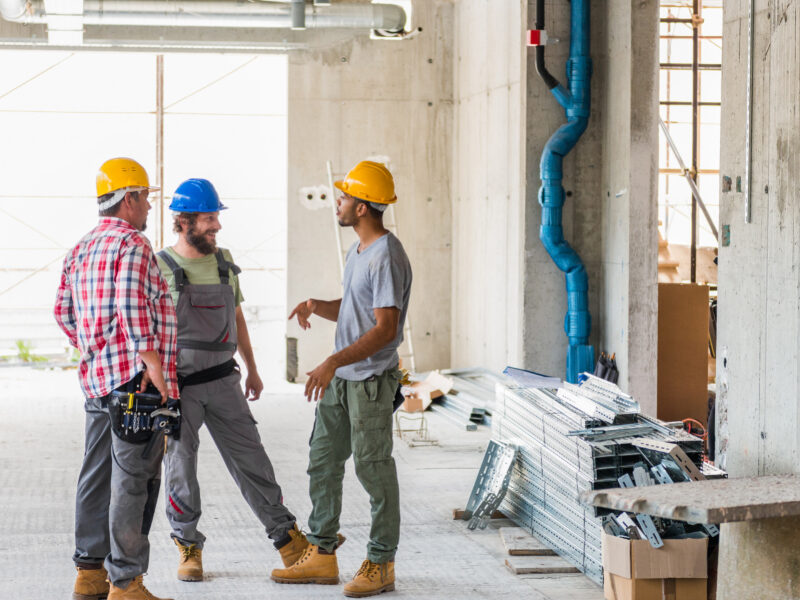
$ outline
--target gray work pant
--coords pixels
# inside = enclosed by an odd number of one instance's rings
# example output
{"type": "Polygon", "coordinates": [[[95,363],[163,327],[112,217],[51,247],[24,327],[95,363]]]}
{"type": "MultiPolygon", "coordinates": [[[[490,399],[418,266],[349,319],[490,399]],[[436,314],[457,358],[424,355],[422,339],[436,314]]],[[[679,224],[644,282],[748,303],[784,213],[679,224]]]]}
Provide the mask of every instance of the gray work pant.
{"type": "Polygon", "coordinates": [[[77,486],[75,530],[76,549],[73,558],[76,565],[90,568],[105,563],[111,583],[123,588],[134,578],[146,572],[149,561],[149,546],[148,535],[157,499],[160,482],[160,465],[163,455],[163,443],[156,443],[147,459],[140,457],[145,445],[125,442],[112,433],[108,411],[104,404],[104,398],[86,399],[85,452],[77,486]]]}
{"type": "Polygon", "coordinates": [[[197,457],[199,446],[199,428],[205,423],[228,469],[248,504],[264,526],[269,537],[274,541],[283,538],[294,525],[296,519],[283,504],[282,492],[276,481],[273,468],[263,446],[257,427],[242,390],[240,372],[235,372],[225,378],[207,383],[184,387],[181,392],[182,422],[180,440],[169,439],[165,459],[165,477],[166,511],[172,530],[172,537],[185,545],[194,543],[201,549],[206,538],[198,529],[201,512],[201,500],[197,472],[197,457]]]}

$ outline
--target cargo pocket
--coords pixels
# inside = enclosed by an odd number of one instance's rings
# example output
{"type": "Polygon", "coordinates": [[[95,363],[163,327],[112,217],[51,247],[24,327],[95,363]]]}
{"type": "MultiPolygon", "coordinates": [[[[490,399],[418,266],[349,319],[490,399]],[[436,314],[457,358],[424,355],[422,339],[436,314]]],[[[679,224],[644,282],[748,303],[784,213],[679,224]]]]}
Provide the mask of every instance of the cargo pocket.
{"type": "Polygon", "coordinates": [[[357,417],[353,419],[353,432],[352,449],[355,461],[372,462],[385,460],[391,457],[392,447],[392,416],[390,412],[386,415],[357,417]]]}

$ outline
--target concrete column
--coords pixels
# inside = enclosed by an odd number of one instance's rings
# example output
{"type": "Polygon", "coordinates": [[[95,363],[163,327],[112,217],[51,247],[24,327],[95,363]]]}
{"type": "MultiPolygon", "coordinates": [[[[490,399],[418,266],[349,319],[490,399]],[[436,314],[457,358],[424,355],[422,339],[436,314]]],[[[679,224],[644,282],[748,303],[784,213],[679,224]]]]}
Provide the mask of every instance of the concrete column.
{"type": "Polygon", "coordinates": [[[717,592],[717,600],[795,600],[800,597],[800,517],[789,517],[723,524],[721,530],[717,592]]]}

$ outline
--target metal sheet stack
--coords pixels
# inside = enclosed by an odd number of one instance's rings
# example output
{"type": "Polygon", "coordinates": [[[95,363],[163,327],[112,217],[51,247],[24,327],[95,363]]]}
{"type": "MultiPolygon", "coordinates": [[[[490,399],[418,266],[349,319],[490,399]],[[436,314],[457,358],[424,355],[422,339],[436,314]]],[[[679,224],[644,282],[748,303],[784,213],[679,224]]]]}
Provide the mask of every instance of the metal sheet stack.
{"type": "Polygon", "coordinates": [[[632,439],[650,438],[678,444],[697,466],[702,464],[702,440],[640,414],[638,404],[614,385],[590,375],[583,383],[579,386],[564,383],[561,389],[539,389],[519,386],[511,382],[497,385],[493,419],[493,438],[500,442],[515,443],[518,448],[518,457],[501,510],[520,526],[527,529],[596,582],[602,585],[603,573],[601,558],[601,521],[594,508],[581,506],[577,497],[585,490],[619,487],[617,479],[625,473],[631,473],[634,465],[645,460],[640,451],[630,443],[632,439]]]}
{"type": "Polygon", "coordinates": [[[447,391],[444,395],[434,400],[431,410],[442,415],[455,424],[471,431],[476,431],[478,425],[491,425],[491,418],[495,396],[495,385],[506,380],[502,376],[483,368],[472,368],[474,369],[444,370],[440,373],[452,381],[452,389],[447,391]]]}

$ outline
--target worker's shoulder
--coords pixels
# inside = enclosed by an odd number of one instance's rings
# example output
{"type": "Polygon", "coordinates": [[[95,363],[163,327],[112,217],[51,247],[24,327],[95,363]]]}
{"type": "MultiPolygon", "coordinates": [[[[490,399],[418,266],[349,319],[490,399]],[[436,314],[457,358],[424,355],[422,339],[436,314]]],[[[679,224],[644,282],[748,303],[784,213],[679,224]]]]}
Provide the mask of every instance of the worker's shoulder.
{"type": "Polygon", "coordinates": [[[222,252],[223,257],[227,262],[235,264],[230,250],[226,248],[223,248],[219,247],[218,250],[222,252]]]}
{"type": "Polygon", "coordinates": [[[390,232],[385,237],[385,251],[392,260],[396,260],[408,262],[408,257],[406,252],[402,243],[394,234],[390,232]]]}

